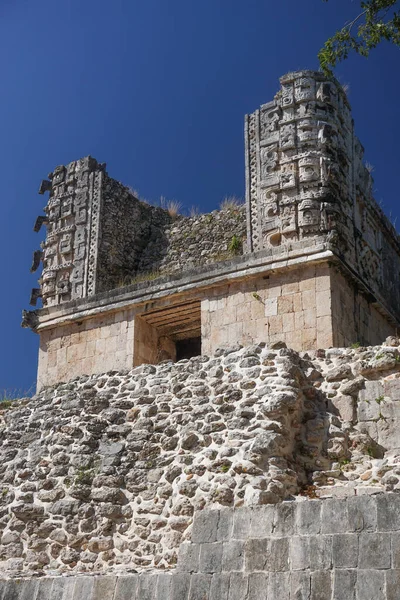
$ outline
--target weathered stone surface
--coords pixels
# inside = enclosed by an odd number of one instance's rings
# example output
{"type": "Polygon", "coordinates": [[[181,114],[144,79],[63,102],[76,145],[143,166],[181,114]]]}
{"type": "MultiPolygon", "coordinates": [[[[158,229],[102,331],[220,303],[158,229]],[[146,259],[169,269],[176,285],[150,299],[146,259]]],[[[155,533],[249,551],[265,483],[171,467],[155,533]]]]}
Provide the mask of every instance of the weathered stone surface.
{"type": "Polygon", "coordinates": [[[193,574],[191,581],[189,596],[189,600],[202,600],[208,597],[211,584],[212,575],[208,574],[193,574]]]}
{"type": "Polygon", "coordinates": [[[357,575],[356,592],[356,598],[368,600],[386,600],[385,595],[385,573],[382,571],[366,570],[364,571],[360,570],[357,575]]]}
{"type": "Polygon", "coordinates": [[[355,600],[356,588],[357,572],[356,570],[336,569],[333,576],[333,594],[335,599],[340,600],[355,600]]]}
{"type": "MultiPolygon", "coordinates": [[[[348,569],[357,567],[358,565],[359,537],[355,534],[341,534],[337,535],[334,535],[332,539],[332,549],[333,567],[338,568],[344,568],[348,569]]],[[[361,559],[361,547],[360,549],[360,561],[361,559]]]]}
{"type": "Polygon", "coordinates": [[[382,533],[364,533],[360,535],[359,542],[359,561],[358,565],[360,569],[387,569],[391,567],[391,541],[389,535],[382,533]]]}
{"type": "MultiPolygon", "coordinates": [[[[136,594],[138,585],[138,576],[136,575],[118,576],[115,591],[115,595],[113,600],[131,600],[136,598],[136,594]]],[[[164,598],[168,598],[167,590],[165,590],[164,598]]]]}
{"type": "Polygon", "coordinates": [[[92,598],[93,591],[94,585],[94,578],[92,577],[79,576],[76,579],[73,596],[73,600],[81,600],[87,598],[92,598]]]}

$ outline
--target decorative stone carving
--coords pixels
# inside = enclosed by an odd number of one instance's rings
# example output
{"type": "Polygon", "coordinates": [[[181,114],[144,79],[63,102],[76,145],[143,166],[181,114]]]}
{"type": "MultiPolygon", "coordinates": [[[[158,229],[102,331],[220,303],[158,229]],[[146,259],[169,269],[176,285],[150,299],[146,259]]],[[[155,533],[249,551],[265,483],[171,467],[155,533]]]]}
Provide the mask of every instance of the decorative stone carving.
{"type": "Polygon", "coordinates": [[[48,223],[48,217],[43,215],[44,216],[40,215],[41,216],[38,216],[35,222],[33,230],[36,232],[39,232],[43,224],[48,223]]]}
{"type": "Polygon", "coordinates": [[[40,185],[38,193],[42,195],[46,192],[48,191],[50,192],[52,188],[52,184],[51,181],[47,180],[42,180],[40,185]]]}
{"type": "Polygon", "coordinates": [[[30,305],[35,306],[36,306],[38,298],[42,297],[41,296],[41,289],[39,288],[33,288],[31,292],[30,301],[30,305]]]}
{"type": "Polygon", "coordinates": [[[73,162],[66,166],[58,166],[41,184],[39,193],[50,192],[48,204],[45,209],[46,215],[38,217],[35,224],[35,231],[39,231],[44,222],[47,227],[47,235],[43,247],[43,254],[36,253],[32,267],[38,268],[38,259],[43,258],[44,269],[40,280],[43,304],[49,306],[73,299],[81,298],[95,293],[95,272],[90,266],[96,259],[99,240],[99,200],[101,181],[105,168],[105,164],[99,165],[92,157],[88,157],[73,162]]]}
{"type": "Polygon", "coordinates": [[[30,272],[35,272],[38,268],[40,264],[40,262],[43,256],[43,251],[41,250],[37,250],[33,253],[33,257],[32,264],[30,270],[30,272]]]}
{"type": "MultiPolygon", "coordinates": [[[[263,105],[246,119],[246,195],[248,218],[248,247],[251,252],[266,249],[280,253],[285,246],[293,250],[295,242],[303,243],[306,237],[311,247],[321,243],[334,250],[351,269],[361,275],[367,286],[389,299],[395,313],[400,303],[400,290],[398,285],[393,285],[393,263],[399,264],[400,248],[398,236],[372,197],[372,177],[363,163],[363,148],[355,134],[349,106],[345,93],[338,82],[327,80],[321,72],[301,71],[288,74],[281,78],[281,88],[273,101],[263,105]]],[[[400,269],[394,268],[395,275],[400,277],[400,269]]]]}
{"type": "Polygon", "coordinates": [[[22,321],[21,326],[24,328],[29,328],[35,330],[38,324],[38,315],[37,311],[29,311],[23,310],[22,313],[22,321]]]}

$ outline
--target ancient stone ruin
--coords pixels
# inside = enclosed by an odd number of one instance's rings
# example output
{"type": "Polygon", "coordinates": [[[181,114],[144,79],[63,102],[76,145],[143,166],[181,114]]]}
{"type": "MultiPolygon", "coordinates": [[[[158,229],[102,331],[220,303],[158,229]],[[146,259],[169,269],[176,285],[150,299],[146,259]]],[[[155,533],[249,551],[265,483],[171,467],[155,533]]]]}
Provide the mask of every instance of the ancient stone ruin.
{"type": "Polygon", "coordinates": [[[38,394],[0,408],[0,600],[399,600],[400,578],[400,284],[399,237],[372,197],[372,179],[365,165],[344,89],[318,72],[302,71],[284,76],[275,99],[245,118],[246,205],[231,204],[208,215],[185,217],[138,200],[130,190],[108,176],[105,166],[90,157],[56,168],[41,185],[40,194],[50,193],[44,215],[37,217],[35,231],[46,225],[46,241],[34,252],[32,270],[43,264],[39,288],[33,290],[31,302],[43,306],[24,314],[24,324],[40,335],[38,394]]]}

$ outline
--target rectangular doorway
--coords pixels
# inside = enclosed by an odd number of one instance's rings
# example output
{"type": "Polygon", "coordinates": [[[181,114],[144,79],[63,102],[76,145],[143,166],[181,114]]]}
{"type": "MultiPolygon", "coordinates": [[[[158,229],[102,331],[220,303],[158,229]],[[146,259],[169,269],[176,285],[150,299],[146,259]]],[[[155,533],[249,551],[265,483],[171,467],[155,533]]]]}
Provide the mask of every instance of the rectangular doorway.
{"type": "Polygon", "coordinates": [[[134,365],[147,364],[156,364],[165,360],[175,361],[201,355],[201,302],[197,300],[148,311],[139,315],[135,316],[134,333],[134,365]]]}

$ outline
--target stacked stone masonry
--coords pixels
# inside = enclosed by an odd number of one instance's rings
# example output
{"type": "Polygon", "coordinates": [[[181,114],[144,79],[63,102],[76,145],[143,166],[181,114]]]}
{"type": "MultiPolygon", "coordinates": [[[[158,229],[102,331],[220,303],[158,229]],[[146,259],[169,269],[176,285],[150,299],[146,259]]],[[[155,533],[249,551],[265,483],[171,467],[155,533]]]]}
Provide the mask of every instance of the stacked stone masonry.
{"type": "Polygon", "coordinates": [[[196,512],[215,507],[255,507],[297,498],[352,497],[400,490],[399,410],[400,402],[400,354],[397,339],[389,339],[387,346],[351,349],[336,349],[299,354],[282,344],[269,348],[262,343],[244,348],[221,349],[212,357],[203,356],[175,363],[167,361],[157,366],[144,365],[129,371],[87,376],[43,390],[34,399],[21,399],[1,412],[0,483],[0,570],[9,576],[37,574],[102,573],[156,568],[169,569],[175,566],[179,547],[192,536],[193,517],[196,512]]]}
{"type": "Polygon", "coordinates": [[[400,496],[395,493],[344,499],[308,500],[250,509],[205,510],[195,516],[191,542],[182,543],[177,570],[113,576],[80,576],[48,577],[40,579],[13,579],[0,581],[0,600],[163,600],[397,600],[400,581],[400,496]]]}

